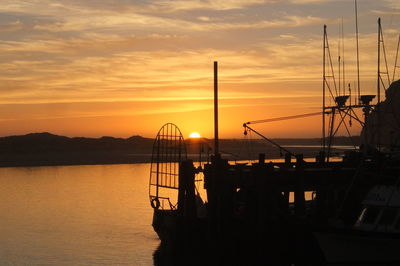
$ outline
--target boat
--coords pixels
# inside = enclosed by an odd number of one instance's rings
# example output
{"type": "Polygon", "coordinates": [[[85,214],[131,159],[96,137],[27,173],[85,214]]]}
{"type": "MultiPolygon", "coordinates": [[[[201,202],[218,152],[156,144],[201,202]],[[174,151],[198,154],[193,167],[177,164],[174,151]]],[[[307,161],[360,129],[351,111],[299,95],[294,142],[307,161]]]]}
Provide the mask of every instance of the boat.
{"type": "Polygon", "coordinates": [[[259,154],[259,160],[250,164],[232,163],[221,156],[218,135],[218,93],[217,62],[214,62],[214,153],[205,165],[197,165],[186,156],[185,142],[179,128],[171,123],[165,124],[157,134],[154,144],[150,174],[149,197],[153,211],[153,227],[162,242],[168,242],[179,247],[175,255],[188,249],[192,251],[201,248],[204,253],[217,255],[217,265],[232,265],[281,264],[286,265],[296,263],[314,264],[329,263],[399,263],[400,259],[396,248],[400,243],[400,235],[398,231],[400,199],[397,178],[400,171],[400,162],[393,152],[396,141],[383,142],[392,129],[381,131],[382,125],[391,119],[400,122],[392,111],[394,100],[389,97],[398,95],[400,82],[396,80],[387,91],[387,101],[380,101],[380,86],[377,90],[378,102],[372,105],[373,95],[357,95],[357,102],[351,102],[351,95],[333,95],[328,79],[334,76],[326,71],[326,66],[332,67],[326,30],[324,25],[324,56],[324,77],[323,96],[332,97],[333,106],[326,106],[324,100],[322,112],[292,116],[278,119],[292,119],[315,115],[322,115],[323,124],[322,149],[313,161],[306,160],[302,154],[296,154],[262,134],[253,128],[253,124],[277,119],[244,122],[245,134],[252,132],[271,144],[284,155],[284,162],[266,162],[265,154],[259,154]],[[363,128],[361,148],[347,153],[339,160],[332,160],[332,146],[339,126],[347,125],[347,118],[358,122],[363,128]],[[202,200],[197,187],[198,177],[201,173],[208,200],[202,200]],[[375,207],[379,209],[374,220],[370,217],[375,207]],[[330,118],[329,125],[325,125],[325,116],[330,118]],[[306,198],[307,193],[312,195],[311,200],[306,198]],[[386,150],[387,142],[391,148],[386,150]],[[193,244],[197,248],[189,248],[193,244]],[[378,224],[384,221],[388,224],[378,224]]]}
{"type": "Polygon", "coordinates": [[[314,232],[316,238],[327,262],[335,264],[362,264],[366,263],[387,264],[400,264],[400,254],[397,249],[400,245],[400,187],[397,185],[376,185],[366,195],[362,203],[362,209],[355,224],[350,227],[335,225],[330,230],[314,232]]]}
{"type": "Polygon", "coordinates": [[[161,240],[165,242],[176,242],[190,231],[193,232],[202,232],[198,225],[203,223],[206,216],[205,211],[205,204],[196,188],[195,174],[199,172],[194,166],[192,161],[187,158],[187,154],[185,141],[181,132],[175,124],[171,123],[165,123],[158,132],[153,145],[153,150],[151,162],[149,186],[149,198],[150,204],[153,209],[153,218],[152,225],[155,231],[161,240]],[[185,226],[190,223],[191,227],[185,226]]]}

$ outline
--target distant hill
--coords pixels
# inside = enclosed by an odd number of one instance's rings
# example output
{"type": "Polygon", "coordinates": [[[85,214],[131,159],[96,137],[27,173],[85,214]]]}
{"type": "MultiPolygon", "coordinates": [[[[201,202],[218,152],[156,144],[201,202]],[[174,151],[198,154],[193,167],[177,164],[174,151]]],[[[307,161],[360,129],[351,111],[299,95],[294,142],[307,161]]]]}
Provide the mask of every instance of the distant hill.
{"type": "MultiPolygon", "coordinates": [[[[99,137],[101,138],[69,137],[56,135],[46,132],[41,133],[33,133],[25,135],[0,137],[0,166],[26,166],[51,165],[107,164],[150,162],[154,139],[138,136],[134,136],[127,138],[118,138],[107,136],[99,137]]],[[[257,139],[250,140],[246,139],[220,139],[220,149],[226,159],[255,159],[259,153],[265,153],[268,158],[276,158],[280,156],[280,150],[263,140],[257,139]]],[[[317,138],[311,139],[274,139],[274,141],[287,148],[295,153],[302,153],[306,156],[314,156],[318,152],[321,139],[317,138]]],[[[189,156],[195,160],[199,158],[199,151],[202,151],[203,161],[208,154],[213,154],[213,140],[203,138],[201,139],[186,139],[186,145],[189,156]]],[[[358,144],[359,137],[352,139],[344,137],[339,137],[335,139],[335,145],[351,145],[352,141],[358,144]]]]}
{"type": "Polygon", "coordinates": [[[45,132],[43,133],[34,133],[18,136],[0,137],[0,152],[4,153],[33,152],[51,152],[55,151],[59,152],[76,151],[107,151],[126,150],[149,153],[149,147],[153,144],[153,139],[145,138],[138,136],[134,136],[125,139],[106,136],[99,138],[95,138],[75,137],[71,138],[57,135],[45,132]]]}
{"type": "Polygon", "coordinates": [[[146,162],[150,160],[152,146],[154,139],[145,138],[138,136],[133,136],[129,138],[117,138],[105,136],[100,138],[68,137],[55,135],[50,133],[45,132],[43,133],[34,133],[18,136],[0,137],[0,166],[24,166],[47,165],[64,165],[87,164],[133,163],[138,162],[146,162]]]}

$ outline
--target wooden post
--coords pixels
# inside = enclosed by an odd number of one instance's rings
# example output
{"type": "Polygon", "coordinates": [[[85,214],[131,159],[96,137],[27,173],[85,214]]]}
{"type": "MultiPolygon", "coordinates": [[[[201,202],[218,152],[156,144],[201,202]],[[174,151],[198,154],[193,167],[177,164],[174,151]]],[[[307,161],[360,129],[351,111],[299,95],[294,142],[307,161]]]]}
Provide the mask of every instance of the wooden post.
{"type": "Polygon", "coordinates": [[[273,215],[268,208],[271,204],[270,200],[270,191],[271,187],[267,183],[267,177],[265,163],[265,154],[261,153],[260,152],[258,164],[256,172],[256,180],[257,202],[258,212],[257,219],[258,217],[257,226],[257,233],[260,234],[264,233],[266,230],[266,225],[267,215],[273,215]]]}
{"type": "Polygon", "coordinates": [[[259,156],[259,165],[264,165],[265,163],[265,154],[264,153],[260,153],[259,156]]]}
{"type": "Polygon", "coordinates": [[[194,168],[192,160],[188,160],[180,163],[179,172],[179,179],[178,202],[178,213],[186,218],[192,218],[196,216],[195,194],[194,173],[194,168]]]}
{"type": "Polygon", "coordinates": [[[184,212],[185,208],[185,167],[184,162],[182,162],[179,164],[179,168],[178,185],[179,183],[178,190],[178,205],[177,209],[179,216],[179,217],[183,217],[184,212]]]}
{"type": "Polygon", "coordinates": [[[291,154],[287,153],[285,153],[285,166],[288,168],[292,167],[291,166],[291,154]]]}
{"type": "Polygon", "coordinates": [[[296,155],[296,170],[295,191],[294,195],[295,203],[295,214],[297,218],[300,218],[305,212],[305,208],[304,187],[304,177],[303,173],[304,163],[303,156],[303,154],[296,155]]]}

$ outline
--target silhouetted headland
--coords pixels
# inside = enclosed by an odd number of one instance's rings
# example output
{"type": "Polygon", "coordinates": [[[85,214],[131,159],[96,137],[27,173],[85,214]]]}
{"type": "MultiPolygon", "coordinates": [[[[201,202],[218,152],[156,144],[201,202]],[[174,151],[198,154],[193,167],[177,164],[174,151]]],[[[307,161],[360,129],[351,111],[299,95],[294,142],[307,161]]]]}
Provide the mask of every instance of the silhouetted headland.
{"type": "MultiPolygon", "coordinates": [[[[72,137],[60,136],[45,132],[46,133],[33,133],[25,135],[0,137],[0,167],[25,166],[77,165],[106,164],[146,163],[151,161],[152,146],[155,139],[138,136],[134,136],[127,138],[118,138],[106,136],[98,138],[72,137]]],[[[267,158],[271,159],[280,157],[279,151],[264,141],[256,139],[251,140],[241,139],[222,139],[220,142],[221,150],[225,155],[224,157],[234,160],[239,160],[256,159],[258,154],[262,152],[266,154],[267,158]]],[[[302,152],[306,156],[315,154],[315,151],[319,149],[321,138],[310,138],[308,139],[276,139],[280,144],[288,147],[295,152],[302,152]]],[[[187,139],[186,143],[188,155],[195,160],[199,159],[200,150],[202,154],[202,160],[207,160],[207,153],[212,154],[212,140],[203,138],[199,139],[187,139]]],[[[352,141],[346,137],[339,137],[336,141],[337,145],[351,145],[352,141]]],[[[353,139],[353,142],[358,143],[358,139],[353,139]]]]}

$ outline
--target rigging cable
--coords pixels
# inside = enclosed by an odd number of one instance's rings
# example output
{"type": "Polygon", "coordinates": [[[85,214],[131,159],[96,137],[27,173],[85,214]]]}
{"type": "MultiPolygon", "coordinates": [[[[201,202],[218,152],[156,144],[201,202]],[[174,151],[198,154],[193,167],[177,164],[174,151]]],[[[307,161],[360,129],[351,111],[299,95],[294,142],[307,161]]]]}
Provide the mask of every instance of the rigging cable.
{"type": "Polygon", "coordinates": [[[400,43],[400,33],[399,35],[398,42],[397,44],[396,55],[395,59],[394,68],[392,80],[393,83],[395,79],[396,68],[398,67],[397,64],[398,55],[400,43]]]}
{"type": "Polygon", "coordinates": [[[266,119],[259,120],[249,121],[245,123],[246,125],[253,124],[263,123],[279,121],[294,119],[300,118],[313,116],[320,115],[322,115],[321,114],[320,110],[319,112],[309,113],[304,114],[296,115],[281,117],[266,119]]]}

